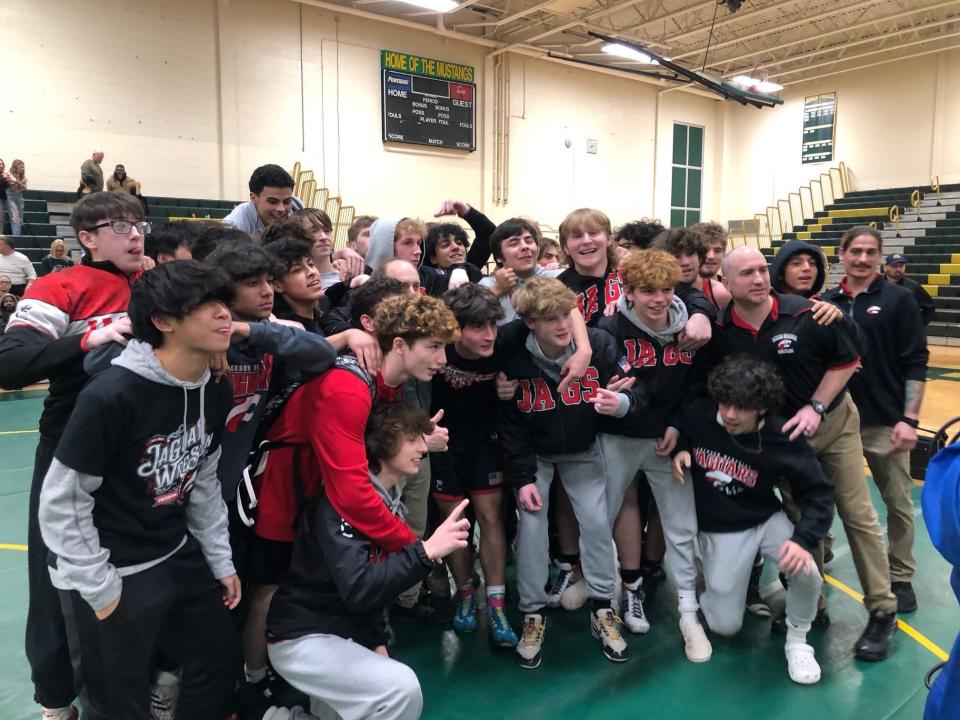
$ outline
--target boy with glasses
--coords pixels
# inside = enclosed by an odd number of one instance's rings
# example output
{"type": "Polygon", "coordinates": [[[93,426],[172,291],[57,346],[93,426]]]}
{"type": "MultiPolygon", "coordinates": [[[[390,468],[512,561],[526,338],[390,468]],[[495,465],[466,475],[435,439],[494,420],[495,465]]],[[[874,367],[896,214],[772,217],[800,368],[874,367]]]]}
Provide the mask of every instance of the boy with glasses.
{"type": "Polygon", "coordinates": [[[71,704],[75,696],[72,669],[60,603],[47,571],[47,553],[37,520],[41,486],[55,449],[80,392],[88,378],[83,369],[84,355],[95,347],[114,341],[126,344],[123,334],[132,331],[126,311],[132,282],[140,272],[143,258],[143,234],[151,229],[144,221],[142,205],[132,195],[114,192],[88,194],[75,205],[69,221],[86,253],[77,266],[40,278],[29,290],[10,320],[0,346],[0,388],[17,389],[49,378],[50,385],[40,422],[40,438],[36,452],[28,516],[28,557],[29,603],[25,651],[31,666],[36,699],[48,720],[66,720],[78,716],[71,704]]]}

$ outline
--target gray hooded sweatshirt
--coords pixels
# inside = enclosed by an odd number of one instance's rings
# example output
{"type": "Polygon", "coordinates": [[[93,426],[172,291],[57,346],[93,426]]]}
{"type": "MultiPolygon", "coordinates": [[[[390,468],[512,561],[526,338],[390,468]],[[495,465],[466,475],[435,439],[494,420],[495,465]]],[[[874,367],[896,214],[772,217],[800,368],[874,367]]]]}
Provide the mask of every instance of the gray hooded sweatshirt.
{"type": "Polygon", "coordinates": [[[235,574],[229,541],[227,513],[217,477],[221,435],[233,395],[228,382],[208,386],[209,369],[195,382],[180,381],[166,371],[149,344],[132,339],[112,367],[91,380],[81,393],[44,481],[40,499],[39,521],[44,542],[54,557],[49,571],[55,588],[78,591],[95,611],[104,608],[121,594],[123,577],[142,572],[167,560],[188,543],[188,534],[197,540],[214,577],[221,579],[235,574]]]}
{"type": "Polygon", "coordinates": [[[675,294],[668,312],[668,323],[666,328],[660,331],[652,329],[646,326],[634,310],[634,305],[624,294],[617,300],[617,310],[636,327],[655,339],[662,345],[667,345],[676,341],[676,335],[684,329],[689,317],[686,305],[675,294]]]}

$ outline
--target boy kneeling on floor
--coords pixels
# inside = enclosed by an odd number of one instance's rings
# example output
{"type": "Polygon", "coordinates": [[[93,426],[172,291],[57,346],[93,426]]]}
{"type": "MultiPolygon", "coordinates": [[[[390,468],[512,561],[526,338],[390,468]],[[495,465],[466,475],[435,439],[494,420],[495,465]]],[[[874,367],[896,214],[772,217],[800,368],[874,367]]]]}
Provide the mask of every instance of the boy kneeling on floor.
{"type": "MultiPolygon", "coordinates": [[[[415,540],[396,552],[387,554],[343,519],[320,490],[309,502],[301,515],[290,567],[272,600],[267,620],[268,652],[273,668],[295,687],[311,697],[311,713],[322,718],[403,720],[420,718],[423,700],[418,679],[411,668],[388,657],[385,645],[388,639],[384,611],[401,592],[421,581],[436,562],[467,544],[468,520],[460,518],[469,501],[463,500],[427,541],[415,540]]],[[[425,411],[399,402],[375,406],[365,432],[370,481],[390,511],[402,518],[399,484],[416,474],[428,451],[424,436],[434,429],[425,411]]]]}
{"type": "Polygon", "coordinates": [[[806,636],[815,615],[822,581],[810,552],[828,531],[832,518],[833,491],[809,445],[801,437],[792,442],[782,430],[785,419],[769,414],[779,406],[785,389],[774,367],[754,358],[739,355],[726,358],[709,374],[708,389],[713,402],[705,399],[690,404],[679,423],[680,439],[674,461],[674,474],[680,484],[692,473],[706,588],[699,601],[709,628],[718,635],[731,636],[741,630],[749,576],[757,550],[774,562],[789,580],[786,596],[787,637],[785,651],[790,679],[799,684],[815,684],[822,675],[806,636]],[[788,519],[774,491],[776,481],[786,479],[801,510],[801,519],[795,527],[788,519]]]}

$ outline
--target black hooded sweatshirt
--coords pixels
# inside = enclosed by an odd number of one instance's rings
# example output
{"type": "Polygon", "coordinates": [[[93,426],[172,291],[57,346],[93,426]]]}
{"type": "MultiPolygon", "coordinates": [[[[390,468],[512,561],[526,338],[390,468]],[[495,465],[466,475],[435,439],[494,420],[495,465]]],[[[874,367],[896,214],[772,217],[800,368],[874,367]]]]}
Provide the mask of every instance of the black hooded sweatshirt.
{"type": "Polygon", "coordinates": [[[810,291],[803,293],[803,297],[810,298],[815,298],[824,287],[826,276],[826,270],[823,256],[819,248],[801,240],[790,240],[779,249],[772,261],[770,274],[772,288],[782,294],[793,294],[792,290],[785,285],[783,274],[787,264],[791,258],[800,253],[806,253],[812,256],[817,266],[817,276],[813,286],[810,291]]]}
{"type": "Polygon", "coordinates": [[[717,405],[710,400],[700,399],[689,406],[679,422],[680,439],[675,454],[684,450],[690,453],[699,531],[715,533],[738,532],[760,525],[783,507],[774,490],[778,482],[787,481],[801,512],[801,519],[796,523],[792,540],[809,551],[826,535],[832,521],[833,490],[812,450],[804,439],[790,440],[782,429],[785,419],[775,416],[767,417],[760,430],[732,437],[717,421],[717,405]]]}

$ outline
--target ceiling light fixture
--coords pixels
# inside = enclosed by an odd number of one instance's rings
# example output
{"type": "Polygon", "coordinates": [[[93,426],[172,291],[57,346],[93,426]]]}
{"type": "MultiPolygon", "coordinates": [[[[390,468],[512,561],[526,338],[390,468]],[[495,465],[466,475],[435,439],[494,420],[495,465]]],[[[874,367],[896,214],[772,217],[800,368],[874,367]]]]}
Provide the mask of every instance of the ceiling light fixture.
{"type": "Polygon", "coordinates": [[[460,4],[454,0],[397,0],[400,2],[424,9],[440,13],[447,13],[457,8],[460,4]]]}
{"type": "Polygon", "coordinates": [[[762,93],[773,93],[783,90],[783,86],[771,81],[759,79],[744,75],[740,75],[733,78],[732,82],[753,92],[762,93]]]}
{"type": "Polygon", "coordinates": [[[659,63],[648,55],[629,46],[619,43],[611,43],[609,42],[602,45],[601,50],[605,53],[644,64],[658,65],[659,63]]]}

